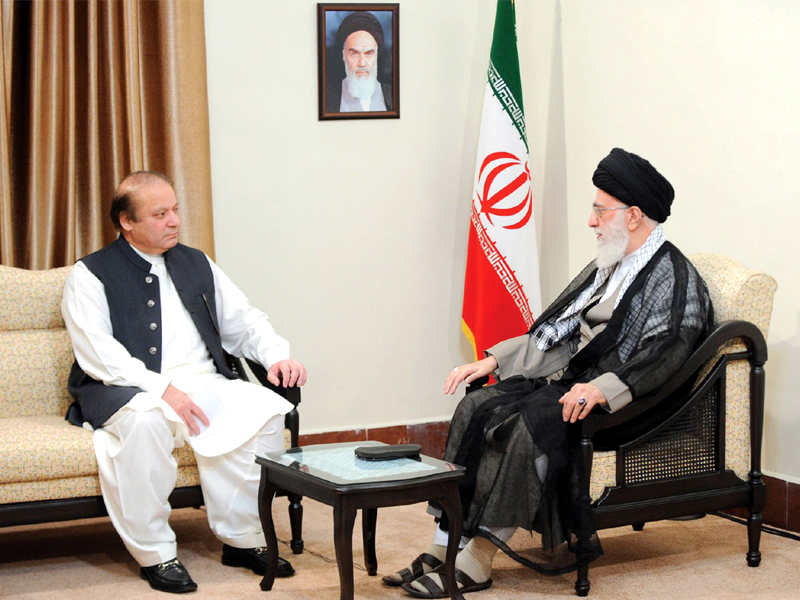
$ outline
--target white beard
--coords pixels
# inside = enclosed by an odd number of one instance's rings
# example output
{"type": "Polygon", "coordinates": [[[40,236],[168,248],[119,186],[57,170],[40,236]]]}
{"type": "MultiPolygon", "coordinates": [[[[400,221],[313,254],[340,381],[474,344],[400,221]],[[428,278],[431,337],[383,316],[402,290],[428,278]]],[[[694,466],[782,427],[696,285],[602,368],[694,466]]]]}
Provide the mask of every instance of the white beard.
{"type": "MultiPolygon", "coordinates": [[[[603,237],[597,238],[598,252],[595,263],[600,270],[611,266],[621,261],[624,256],[628,246],[630,238],[630,234],[624,223],[624,212],[619,211],[615,211],[615,218],[606,225],[605,231],[600,231],[603,237]]],[[[593,228],[597,231],[600,228],[593,228]]]]}
{"type": "Polygon", "coordinates": [[[372,96],[375,90],[377,83],[377,64],[369,73],[368,77],[357,78],[355,72],[351,71],[345,60],[346,79],[348,90],[351,96],[360,100],[369,100],[372,96]]]}

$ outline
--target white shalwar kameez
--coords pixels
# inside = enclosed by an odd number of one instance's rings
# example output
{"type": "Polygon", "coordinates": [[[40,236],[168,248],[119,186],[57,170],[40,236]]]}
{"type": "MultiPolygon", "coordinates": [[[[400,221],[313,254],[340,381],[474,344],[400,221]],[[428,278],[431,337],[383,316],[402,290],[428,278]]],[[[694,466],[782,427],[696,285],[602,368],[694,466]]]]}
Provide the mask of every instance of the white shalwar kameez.
{"type": "MultiPolygon", "coordinates": [[[[229,380],[217,372],[209,352],[169,276],[162,255],[148,255],[133,249],[152,265],[150,272],[159,280],[162,329],[162,373],[147,370],[143,362],[135,358],[113,337],[108,305],[103,285],[80,260],[75,264],[65,286],[62,310],[78,364],[88,375],[109,385],[132,386],[143,389],[93,433],[102,492],[111,520],[132,555],[142,567],[169,561],[177,555],[175,535],[167,522],[171,509],[167,498],[176,485],[177,463],[171,451],[189,441],[197,461],[210,527],[220,540],[234,547],[249,548],[266,545],[257,509],[260,468],[254,461],[254,455],[283,449],[284,415],[294,407],[289,402],[268,389],[238,380],[229,380]],[[190,396],[215,397],[218,412],[208,428],[197,436],[190,436],[187,425],[161,397],[170,383],[190,396]]],[[[223,348],[229,353],[254,359],[266,367],[289,357],[289,342],[276,334],[264,313],[250,306],[246,297],[209,258],[214,278],[217,315],[223,348]]]]}

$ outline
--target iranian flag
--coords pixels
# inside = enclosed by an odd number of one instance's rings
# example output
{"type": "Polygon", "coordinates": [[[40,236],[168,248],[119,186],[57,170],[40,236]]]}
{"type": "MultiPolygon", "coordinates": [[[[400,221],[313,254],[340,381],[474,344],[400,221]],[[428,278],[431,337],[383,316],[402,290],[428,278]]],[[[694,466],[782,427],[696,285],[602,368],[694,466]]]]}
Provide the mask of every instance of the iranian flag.
{"type": "Polygon", "coordinates": [[[524,334],[531,326],[540,310],[540,293],[536,239],[526,134],[516,36],[514,2],[507,0],[498,0],[477,155],[470,224],[463,310],[462,329],[472,345],[477,359],[482,358],[484,350],[503,340],[524,334]]]}

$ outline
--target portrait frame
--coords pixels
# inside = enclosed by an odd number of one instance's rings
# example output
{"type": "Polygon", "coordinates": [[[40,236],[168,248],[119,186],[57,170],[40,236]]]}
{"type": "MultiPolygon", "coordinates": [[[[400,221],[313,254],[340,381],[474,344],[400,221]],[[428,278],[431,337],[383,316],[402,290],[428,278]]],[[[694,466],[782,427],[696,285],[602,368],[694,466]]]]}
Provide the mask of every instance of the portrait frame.
{"type": "Polygon", "coordinates": [[[399,3],[318,3],[318,38],[319,120],[366,119],[400,118],[399,67],[399,3]],[[362,70],[371,72],[367,77],[373,78],[373,83],[360,85],[354,81],[359,71],[356,67],[350,69],[344,55],[344,43],[348,38],[345,34],[361,23],[369,33],[368,40],[374,40],[377,45],[377,57],[372,64],[359,63],[362,70]],[[366,13],[360,21],[352,17],[346,20],[353,13],[366,13]],[[352,89],[354,94],[363,94],[358,97],[351,95],[352,89]],[[345,30],[339,31],[344,21],[345,30]]]}

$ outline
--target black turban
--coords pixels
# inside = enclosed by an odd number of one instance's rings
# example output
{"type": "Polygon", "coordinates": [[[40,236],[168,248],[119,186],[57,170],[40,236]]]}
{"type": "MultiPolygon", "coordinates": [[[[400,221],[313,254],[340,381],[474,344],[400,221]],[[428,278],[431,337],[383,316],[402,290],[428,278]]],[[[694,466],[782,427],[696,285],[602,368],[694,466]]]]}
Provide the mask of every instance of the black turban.
{"type": "Polygon", "coordinates": [[[353,33],[357,31],[365,31],[371,35],[376,40],[379,50],[382,50],[384,45],[384,34],[382,26],[376,17],[368,11],[355,11],[345,17],[341,23],[337,32],[336,43],[336,48],[341,50],[346,39],[353,33]]]}
{"type": "Polygon", "coordinates": [[[665,221],[670,214],[670,207],[674,197],[674,190],[670,183],[646,160],[637,155],[615,147],[608,156],[601,160],[591,179],[595,186],[629,206],[637,206],[649,217],[661,223],[665,221]]]}

